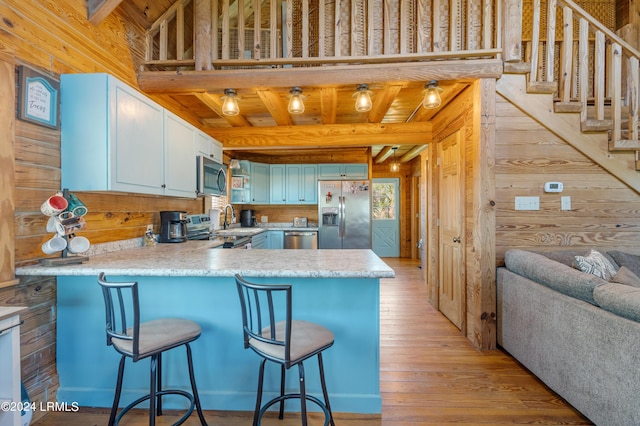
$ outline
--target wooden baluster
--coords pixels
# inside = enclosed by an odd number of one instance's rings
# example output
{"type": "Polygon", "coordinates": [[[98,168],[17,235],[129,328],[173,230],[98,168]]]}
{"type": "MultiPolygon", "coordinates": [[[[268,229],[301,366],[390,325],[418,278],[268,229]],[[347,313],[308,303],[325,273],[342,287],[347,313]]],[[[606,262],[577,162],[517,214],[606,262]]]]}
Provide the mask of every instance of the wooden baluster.
{"type": "Polygon", "coordinates": [[[279,58],[279,48],[281,47],[278,41],[280,39],[279,35],[283,35],[279,31],[277,26],[278,22],[277,15],[278,17],[278,1],[272,0],[270,2],[270,58],[279,58]]]}
{"type": "MultiPolygon", "coordinates": [[[[176,11],[176,50],[175,55],[176,59],[180,60],[184,59],[184,2],[181,2],[178,7],[176,11]]],[[[208,57],[210,49],[208,48],[209,44],[207,39],[207,57],[208,57]]],[[[209,10],[207,7],[207,12],[209,10]]],[[[209,63],[211,62],[209,59],[209,63]]],[[[206,2],[209,3],[209,1],[206,2]]],[[[208,37],[208,31],[207,34],[208,37]]]]}
{"type": "Polygon", "coordinates": [[[595,44],[594,69],[595,69],[594,82],[595,118],[596,120],[600,121],[604,119],[605,78],[605,39],[604,34],[600,31],[596,31],[595,44]]]}
{"type": "Polygon", "coordinates": [[[448,51],[456,51],[460,49],[461,38],[458,32],[461,28],[461,15],[462,11],[459,2],[456,0],[450,0],[449,3],[450,12],[449,15],[450,18],[449,23],[449,42],[448,51]]]}
{"type": "Polygon", "coordinates": [[[610,145],[622,139],[621,130],[621,109],[622,63],[622,47],[617,43],[612,43],[611,48],[611,75],[610,79],[611,83],[611,115],[613,122],[613,127],[610,141],[610,145]]]}
{"type": "Polygon", "coordinates": [[[222,23],[222,59],[230,59],[230,25],[229,0],[222,0],[222,15],[221,19],[222,23]]]}
{"type": "Polygon", "coordinates": [[[556,19],[556,10],[557,0],[548,0],[547,23],[547,38],[546,61],[546,82],[554,82],[555,45],[556,19]]]}
{"type": "Polygon", "coordinates": [[[318,0],[318,45],[318,57],[325,57],[325,44],[326,40],[325,29],[325,0],[318,0]]]}
{"type": "Polygon", "coordinates": [[[159,56],[160,60],[167,60],[168,54],[168,28],[167,21],[163,20],[160,26],[160,51],[159,56]]]}
{"type": "Polygon", "coordinates": [[[630,99],[628,103],[629,105],[629,139],[633,141],[638,141],[639,139],[640,111],[639,105],[640,99],[640,60],[636,57],[630,57],[628,61],[629,62],[628,85],[628,91],[630,99]]]}
{"type": "Polygon", "coordinates": [[[219,22],[218,12],[219,8],[218,4],[218,0],[211,0],[211,9],[210,13],[211,19],[211,59],[219,59],[218,51],[219,47],[218,35],[220,27],[219,22]]]}
{"type": "Polygon", "coordinates": [[[532,35],[530,44],[531,48],[531,69],[529,77],[529,83],[535,83],[538,79],[539,50],[540,36],[540,28],[541,0],[533,0],[533,14],[532,35]]]}
{"type": "Polygon", "coordinates": [[[302,54],[301,56],[305,58],[309,56],[309,11],[309,0],[302,0],[302,54]]]}
{"type": "Polygon", "coordinates": [[[341,0],[336,0],[335,3],[334,26],[334,56],[338,57],[342,56],[341,47],[341,33],[342,29],[341,20],[341,0]]]}
{"type": "Polygon", "coordinates": [[[571,83],[573,75],[572,71],[573,45],[573,19],[572,10],[568,7],[563,7],[563,38],[561,46],[562,59],[561,62],[559,87],[560,101],[568,104],[571,100],[571,83]]]}
{"type": "MultiPolygon", "coordinates": [[[[371,1],[367,1],[367,49],[365,53],[368,55],[375,55],[374,21],[375,23],[375,2],[371,1]]],[[[424,7],[424,5],[419,5],[426,0],[417,0],[420,8],[424,7]]],[[[421,31],[425,31],[425,35],[427,30],[424,29],[421,31]]],[[[422,36],[421,32],[419,37],[420,38],[422,36]]]]}
{"type": "Polygon", "coordinates": [[[586,124],[588,118],[587,103],[589,94],[588,90],[589,70],[589,23],[582,17],[579,22],[579,56],[578,60],[579,86],[579,101],[582,106],[580,115],[581,123],[586,124]]]}
{"type": "Polygon", "coordinates": [[[393,54],[391,43],[391,18],[392,14],[391,11],[392,9],[391,0],[384,0],[383,3],[384,10],[383,21],[383,28],[384,32],[383,39],[383,54],[393,54]]]}
{"type": "Polygon", "coordinates": [[[237,59],[245,59],[245,34],[244,27],[245,29],[244,6],[244,0],[237,0],[237,42],[238,54],[237,59]]]}
{"type": "Polygon", "coordinates": [[[253,52],[253,59],[260,59],[262,56],[261,28],[261,0],[253,0],[253,11],[254,29],[253,52]]]}
{"type": "Polygon", "coordinates": [[[425,0],[417,0],[417,44],[417,53],[423,53],[428,51],[428,42],[427,36],[429,31],[427,19],[427,8],[429,3],[425,0]]]}

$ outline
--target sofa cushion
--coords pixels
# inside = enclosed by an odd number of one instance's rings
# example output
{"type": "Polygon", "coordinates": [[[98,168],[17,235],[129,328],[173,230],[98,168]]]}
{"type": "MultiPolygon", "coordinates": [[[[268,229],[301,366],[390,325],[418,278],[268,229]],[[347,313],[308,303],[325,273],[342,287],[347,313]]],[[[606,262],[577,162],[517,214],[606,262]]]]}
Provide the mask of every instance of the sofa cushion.
{"type": "Polygon", "coordinates": [[[593,297],[593,289],[608,282],[597,276],[585,273],[566,265],[547,258],[546,256],[528,251],[516,249],[510,249],[505,254],[505,265],[509,270],[539,283],[564,294],[580,299],[595,305],[596,303],[593,297]]]}
{"type": "Polygon", "coordinates": [[[621,266],[617,273],[610,281],[613,282],[632,286],[640,288],[640,277],[633,273],[630,269],[625,266],[621,266]]]}
{"type": "Polygon", "coordinates": [[[640,321],[640,288],[618,283],[608,283],[594,288],[594,299],[601,308],[618,315],[636,321],[640,321]]]}
{"type": "Polygon", "coordinates": [[[606,258],[603,254],[596,250],[592,249],[587,256],[575,256],[577,266],[581,271],[595,275],[608,281],[618,272],[616,266],[606,258]]]}
{"type": "Polygon", "coordinates": [[[636,275],[640,277],[640,256],[628,253],[612,250],[614,251],[608,251],[608,253],[615,261],[619,266],[626,266],[632,272],[636,275]]]}

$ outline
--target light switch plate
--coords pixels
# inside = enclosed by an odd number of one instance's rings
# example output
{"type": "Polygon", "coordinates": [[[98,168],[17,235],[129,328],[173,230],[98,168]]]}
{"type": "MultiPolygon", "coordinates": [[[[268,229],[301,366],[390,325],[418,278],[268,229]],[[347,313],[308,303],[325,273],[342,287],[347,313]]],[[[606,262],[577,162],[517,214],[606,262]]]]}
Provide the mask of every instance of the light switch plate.
{"type": "Polygon", "coordinates": [[[571,210],[571,197],[569,196],[562,196],[561,199],[561,209],[564,210],[571,210]]]}

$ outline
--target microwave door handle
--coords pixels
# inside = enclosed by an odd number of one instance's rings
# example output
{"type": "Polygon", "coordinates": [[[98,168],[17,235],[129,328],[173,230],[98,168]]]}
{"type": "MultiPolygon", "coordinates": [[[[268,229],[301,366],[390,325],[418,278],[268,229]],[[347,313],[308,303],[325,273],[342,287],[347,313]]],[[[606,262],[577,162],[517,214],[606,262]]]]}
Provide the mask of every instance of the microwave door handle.
{"type": "Polygon", "coordinates": [[[227,179],[226,178],[226,174],[223,167],[221,167],[218,172],[217,179],[218,190],[222,192],[226,189],[226,183],[227,179]],[[221,175],[222,177],[222,182],[221,179],[221,175]]]}

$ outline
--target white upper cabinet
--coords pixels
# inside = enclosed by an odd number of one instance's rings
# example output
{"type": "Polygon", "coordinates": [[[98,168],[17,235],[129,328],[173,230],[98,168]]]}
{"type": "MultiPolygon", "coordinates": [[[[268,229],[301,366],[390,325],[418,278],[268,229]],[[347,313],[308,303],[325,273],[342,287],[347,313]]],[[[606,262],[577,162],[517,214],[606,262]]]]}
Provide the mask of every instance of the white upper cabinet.
{"type": "Polygon", "coordinates": [[[196,129],[184,120],[172,113],[165,110],[164,125],[164,147],[165,151],[164,160],[164,194],[167,195],[189,197],[195,196],[197,186],[195,168],[195,158],[193,154],[193,149],[196,133],[196,129]]]}
{"type": "Polygon", "coordinates": [[[195,197],[196,189],[194,146],[196,129],[132,88],[107,74],[62,74],[61,79],[61,149],[62,187],[78,191],[103,190],[174,196],[195,197]]]}
{"type": "Polygon", "coordinates": [[[218,141],[200,130],[196,130],[196,155],[204,155],[211,159],[223,164],[223,155],[222,144],[218,141]]]}

